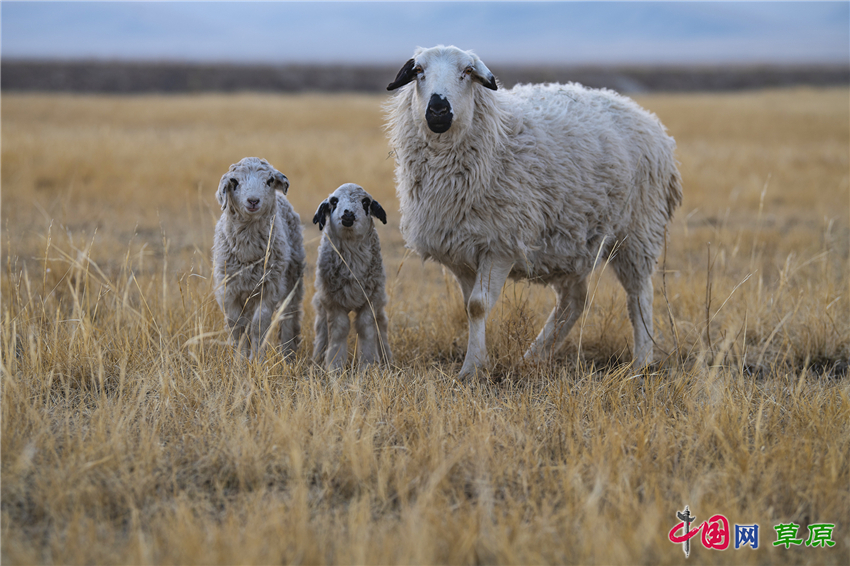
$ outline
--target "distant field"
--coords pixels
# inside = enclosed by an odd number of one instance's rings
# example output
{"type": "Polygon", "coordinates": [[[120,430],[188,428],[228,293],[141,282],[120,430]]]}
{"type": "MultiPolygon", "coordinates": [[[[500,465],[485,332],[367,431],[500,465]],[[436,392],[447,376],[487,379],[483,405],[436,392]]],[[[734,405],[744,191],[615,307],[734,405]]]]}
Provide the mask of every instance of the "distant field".
{"type": "Polygon", "coordinates": [[[717,512],[740,524],[760,523],[760,549],[713,551],[692,538],[691,560],[700,563],[849,563],[850,557],[850,94],[847,89],[795,89],[728,94],[655,94],[636,99],[659,116],[677,141],[686,199],[673,220],[655,282],[656,369],[641,376],[629,367],[631,335],[623,292],[606,269],[592,276],[590,305],[556,362],[540,368],[523,365],[522,354],[555,302],[550,290],[509,282],[488,324],[493,383],[472,388],[454,381],[466,348],[466,319],[457,285],[439,266],[406,252],[400,233],[392,160],[382,127],[381,95],[140,95],[2,94],[2,241],[0,501],[3,563],[605,563],[682,563],[682,548],[666,539],[686,503],[701,522],[717,512]],[[348,180],[363,185],[387,210],[389,223],[379,227],[388,279],[392,367],[330,377],[309,362],[313,309],[305,302],[305,341],[294,364],[273,356],[263,364],[246,364],[224,343],[223,318],[212,296],[210,249],[218,210],[213,191],[230,164],[250,155],[265,157],[291,180],[289,199],[303,218],[308,258],[307,298],[311,297],[319,230],[309,222],[321,199],[348,180]],[[776,524],[797,523],[804,539],[810,523],[835,523],[834,548],[774,547],[776,524]]]}
{"type": "MultiPolygon", "coordinates": [[[[165,93],[240,92],[343,92],[384,93],[387,85],[405,61],[401,60],[395,65],[273,65],[79,61],[6,60],[2,62],[2,92],[165,93]]],[[[719,91],[800,86],[823,87],[850,86],[850,69],[845,65],[805,65],[639,66],[510,66],[487,61],[504,86],[510,87],[519,82],[576,82],[596,88],[611,88],[620,92],[683,91],[719,91]]]]}

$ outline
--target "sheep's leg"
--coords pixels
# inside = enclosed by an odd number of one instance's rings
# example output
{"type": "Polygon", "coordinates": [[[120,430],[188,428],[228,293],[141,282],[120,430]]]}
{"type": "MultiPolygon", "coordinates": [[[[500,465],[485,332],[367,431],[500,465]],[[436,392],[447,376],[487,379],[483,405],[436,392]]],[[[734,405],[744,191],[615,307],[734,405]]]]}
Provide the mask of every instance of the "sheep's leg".
{"type": "Polygon", "coordinates": [[[347,312],[341,309],[336,309],[328,312],[328,335],[329,333],[328,347],[325,358],[325,365],[326,369],[341,369],[345,364],[347,360],[347,343],[350,326],[350,321],[347,312]]]}
{"type": "Polygon", "coordinates": [[[469,326],[469,334],[468,349],[459,377],[464,379],[472,377],[480,370],[484,369],[490,364],[486,348],[485,326],[486,320],[501,292],[512,266],[511,262],[485,257],[480,264],[467,303],[467,310],[469,326]]]}
{"type": "Polygon", "coordinates": [[[379,353],[377,341],[378,341],[378,333],[377,324],[372,309],[368,304],[355,314],[354,323],[358,338],[358,358],[361,364],[368,365],[378,361],[379,353]]]}
{"type": "Polygon", "coordinates": [[[463,296],[463,301],[464,309],[466,310],[476,279],[475,272],[458,269],[451,269],[461,289],[463,296]]]}
{"type": "MultiPolygon", "coordinates": [[[[648,260],[653,254],[643,253],[642,247],[631,248],[623,246],[612,265],[619,281],[626,292],[629,317],[633,327],[634,341],[634,364],[641,369],[653,361],[653,289],[652,276],[655,265],[654,260],[648,260]]],[[[636,240],[632,240],[633,246],[636,240]]]]}
{"type": "Polygon", "coordinates": [[[633,326],[635,348],[634,351],[634,361],[636,366],[642,368],[651,363],[653,358],[653,286],[651,277],[647,277],[638,285],[633,285],[631,290],[627,288],[628,306],[629,316],[633,326]]]}
{"type": "Polygon", "coordinates": [[[564,280],[555,288],[557,295],[557,303],[537,337],[524,355],[525,360],[535,362],[542,362],[550,360],[564,340],[582,313],[585,305],[587,289],[586,277],[577,277],[564,280]]]}
{"type": "Polygon", "coordinates": [[[636,366],[642,368],[652,362],[653,346],[653,287],[651,275],[639,275],[636,270],[615,266],[615,271],[626,292],[629,317],[633,327],[634,341],[634,362],[636,366]]]}
{"type": "Polygon", "coordinates": [[[313,360],[317,363],[321,363],[324,358],[328,345],[328,316],[325,310],[319,301],[314,301],[313,303],[316,314],[315,321],[315,337],[313,347],[313,360]]]}

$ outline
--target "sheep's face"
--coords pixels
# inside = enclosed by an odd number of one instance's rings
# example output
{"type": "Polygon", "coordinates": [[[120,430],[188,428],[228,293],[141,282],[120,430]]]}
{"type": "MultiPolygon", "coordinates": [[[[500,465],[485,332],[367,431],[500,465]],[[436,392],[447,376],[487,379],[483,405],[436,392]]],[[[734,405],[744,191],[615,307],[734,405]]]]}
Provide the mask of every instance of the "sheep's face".
{"type": "Polygon", "coordinates": [[[414,103],[418,112],[431,131],[438,134],[446,133],[454,124],[455,129],[463,130],[471,125],[474,111],[474,89],[484,87],[494,90],[498,88],[494,76],[479,58],[472,51],[465,51],[453,46],[446,47],[441,45],[430,49],[419,48],[414,55],[399,72],[395,81],[388,86],[388,90],[393,90],[411,82],[415,83],[414,103]]]}
{"type": "Polygon", "coordinates": [[[276,191],[287,193],[289,185],[288,179],[263,159],[251,157],[232,165],[227,173],[222,176],[216,195],[223,211],[228,210],[230,214],[245,219],[257,218],[267,216],[275,210],[276,202],[276,191]]]}
{"type": "Polygon", "coordinates": [[[331,234],[348,239],[360,238],[368,234],[373,226],[372,215],[386,224],[386,214],[380,204],[376,201],[361,187],[352,183],[348,183],[341,186],[319,205],[312,222],[319,225],[321,231],[327,223],[331,234]]]}

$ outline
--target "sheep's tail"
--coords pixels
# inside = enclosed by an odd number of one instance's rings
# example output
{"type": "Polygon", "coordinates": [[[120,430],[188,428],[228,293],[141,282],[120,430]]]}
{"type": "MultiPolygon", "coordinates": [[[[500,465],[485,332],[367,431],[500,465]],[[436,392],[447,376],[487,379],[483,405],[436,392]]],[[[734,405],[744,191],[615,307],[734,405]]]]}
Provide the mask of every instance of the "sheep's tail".
{"type": "Polygon", "coordinates": [[[674,212],[681,204],[683,196],[682,183],[681,175],[676,167],[673,167],[673,171],[668,180],[665,189],[665,193],[667,209],[667,219],[669,220],[672,216],[674,212]]]}

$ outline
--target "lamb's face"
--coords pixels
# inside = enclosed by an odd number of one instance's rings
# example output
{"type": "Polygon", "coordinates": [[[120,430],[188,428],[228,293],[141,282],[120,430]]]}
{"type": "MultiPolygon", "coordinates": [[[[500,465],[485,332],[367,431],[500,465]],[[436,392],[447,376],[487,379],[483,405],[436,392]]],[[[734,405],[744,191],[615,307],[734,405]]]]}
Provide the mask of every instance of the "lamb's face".
{"type": "Polygon", "coordinates": [[[438,134],[446,133],[454,124],[455,129],[463,130],[471,125],[474,109],[474,89],[484,87],[495,90],[497,86],[494,76],[479,58],[470,51],[464,51],[452,46],[439,46],[429,49],[418,49],[413,58],[409,60],[401,70],[393,83],[388,86],[388,90],[393,90],[411,82],[415,82],[415,104],[420,117],[431,131],[438,134]]]}
{"type": "Polygon", "coordinates": [[[216,196],[223,211],[227,210],[229,214],[248,220],[267,216],[275,210],[276,202],[276,191],[287,192],[289,185],[288,179],[263,159],[251,157],[243,159],[237,163],[232,165],[227,173],[222,176],[216,196]]]}
{"type": "Polygon", "coordinates": [[[324,201],[319,206],[313,219],[313,224],[318,224],[321,231],[327,223],[330,233],[341,238],[348,239],[360,238],[368,234],[373,226],[372,215],[386,224],[386,215],[380,204],[376,201],[361,187],[352,183],[346,183],[338,188],[324,201]]]}

